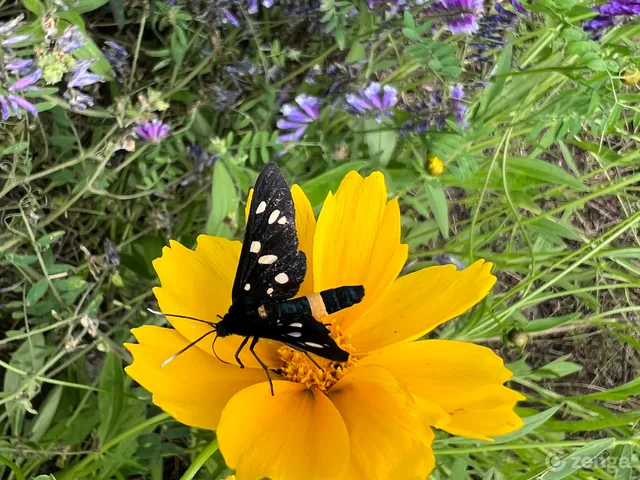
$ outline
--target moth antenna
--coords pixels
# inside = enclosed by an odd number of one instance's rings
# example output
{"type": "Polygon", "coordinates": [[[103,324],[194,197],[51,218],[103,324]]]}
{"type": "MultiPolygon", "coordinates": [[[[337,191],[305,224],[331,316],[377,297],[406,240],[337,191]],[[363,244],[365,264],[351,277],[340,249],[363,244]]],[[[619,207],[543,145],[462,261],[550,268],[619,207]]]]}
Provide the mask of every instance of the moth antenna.
{"type": "MultiPolygon", "coordinates": [[[[197,318],[183,315],[172,314],[168,314],[158,311],[156,311],[150,308],[147,308],[147,311],[153,314],[162,316],[167,317],[171,317],[191,320],[206,324],[215,327],[216,323],[215,322],[211,322],[197,318]]],[[[219,314],[218,317],[223,318],[219,316],[219,314]]]]}
{"type": "Polygon", "coordinates": [[[216,342],[219,337],[217,334],[213,341],[212,348],[213,352],[217,359],[226,364],[231,364],[231,362],[228,362],[221,359],[218,355],[215,350],[215,344],[216,342]]]}
{"type": "Polygon", "coordinates": [[[324,370],[311,356],[308,351],[302,351],[307,358],[320,370],[323,372],[324,372],[324,370]]]}
{"type": "Polygon", "coordinates": [[[192,347],[209,335],[216,332],[214,329],[202,335],[198,338],[176,353],[172,355],[161,363],[160,369],[164,368],[168,364],[180,355],[185,352],[192,347]]]}

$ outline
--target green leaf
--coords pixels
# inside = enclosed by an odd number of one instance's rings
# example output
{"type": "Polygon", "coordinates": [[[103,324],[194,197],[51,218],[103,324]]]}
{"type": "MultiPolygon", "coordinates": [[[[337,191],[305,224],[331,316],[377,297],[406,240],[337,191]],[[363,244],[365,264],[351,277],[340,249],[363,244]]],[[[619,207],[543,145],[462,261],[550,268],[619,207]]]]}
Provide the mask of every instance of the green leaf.
{"type": "Polygon", "coordinates": [[[26,296],[25,303],[28,308],[34,305],[44,296],[47,291],[49,287],[49,283],[47,279],[42,279],[37,282],[31,286],[26,296]]]}
{"type": "Polygon", "coordinates": [[[615,480],[632,480],[632,463],[633,445],[624,445],[621,453],[618,459],[617,467],[615,476],[615,480]]]}
{"type": "Polygon", "coordinates": [[[347,62],[352,63],[356,63],[360,61],[364,58],[365,54],[365,49],[364,45],[360,42],[355,42],[352,46],[350,51],[346,59],[347,62]]]}
{"type": "Polygon", "coordinates": [[[497,437],[494,437],[494,444],[505,443],[524,436],[536,430],[541,425],[547,421],[557,412],[560,407],[553,407],[534,415],[523,418],[523,426],[519,429],[511,433],[497,437]]]}
{"type": "Polygon", "coordinates": [[[21,4],[22,3],[26,9],[35,14],[39,17],[41,17],[45,14],[46,10],[45,6],[43,4],[40,0],[21,0],[21,4]]]}
{"type": "Polygon", "coordinates": [[[579,396],[579,400],[606,400],[623,401],[632,396],[640,395],[640,376],[618,387],[601,392],[579,396]]]}
{"type": "Polygon", "coordinates": [[[507,159],[509,169],[530,177],[550,184],[563,185],[568,185],[578,190],[585,191],[589,189],[583,183],[561,168],[551,163],[538,159],[526,157],[512,157],[507,159]]]}
{"type": "Polygon", "coordinates": [[[212,175],[213,175],[211,190],[211,208],[207,222],[206,228],[206,232],[211,235],[230,237],[231,232],[225,221],[229,214],[237,209],[239,202],[238,196],[233,179],[223,161],[217,161],[214,166],[212,175]]]}
{"type": "Polygon", "coordinates": [[[434,186],[427,182],[426,188],[427,199],[435,220],[444,239],[449,239],[449,226],[448,205],[443,186],[434,186]]]}
{"type": "Polygon", "coordinates": [[[42,112],[50,110],[56,107],[58,103],[54,102],[40,102],[35,105],[38,112],[42,112]]]}
{"type": "Polygon", "coordinates": [[[73,10],[80,14],[92,11],[97,9],[106,4],[110,0],[78,0],[74,5],[73,10]]]}
{"type": "Polygon", "coordinates": [[[640,412],[626,415],[621,414],[608,416],[591,420],[565,421],[555,421],[551,422],[546,426],[546,430],[550,431],[565,432],[563,433],[575,432],[596,431],[605,429],[611,427],[615,427],[627,425],[632,426],[640,421],[640,412]]]}
{"type": "Polygon", "coordinates": [[[488,110],[494,99],[502,92],[506,77],[504,75],[510,71],[512,63],[513,51],[513,47],[511,44],[507,44],[498,59],[494,75],[491,79],[491,85],[483,91],[480,101],[480,114],[484,115],[488,110]]]}
{"type": "Polygon", "coordinates": [[[340,182],[347,172],[354,170],[359,171],[369,162],[363,161],[355,161],[343,164],[331,170],[329,170],[317,176],[313,179],[300,186],[307,196],[311,204],[314,208],[320,205],[324,200],[329,191],[335,191],[340,182]]]}
{"type": "MultiPolygon", "coordinates": [[[[33,411],[29,400],[38,392],[38,386],[33,381],[29,382],[28,378],[10,370],[6,370],[4,375],[3,394],[8,395],[22,390],[21,398],[6,403],[5,406],[11,427],[11,432],[17,436],[21,435],[26,411],[28,410],[33,411]]],[[[44,336],[40,333],[34,333],[26,340],[13,352],[9,364],[19,370],[32,374],[40,370],[44,364],[46,357],[46,352],[44,336]]]]}
{"type": "Polygon", "coordinates": [[[387,165],[394,151],[398,136],[398,131],[385,124],[381,124],[373,119],[366,119],[364,122],[365,140],[368,146],[370,158],[378,158],[379,164],[383,167],[387,165]]]}
{"type": "Polygon", "coordinates": [[[57,385],[49,392],[39,411],[31,428],[31,436],[30,440],[36,442],[40,440],[48,430],[58,409],[63,390],[61,386],[57,385]]]}
{"type": "Polygon", "coordinates": [[[29,147],[29,142],[17,142],[5,148],[0,156],[4,155],[8,155],[12,154],[19,153],[28,149],[29,147]]]}
{"type": "Polygon", "coordinates": [[[598,440],[591,442],[567,456],[561,459],[555,458],[553,464],[540,478],[546,480],[561,480],[569,477],[572,473],[582,469],[584,465],[588,465],[591,460],[597,457],[614,443],[614,438],[607,438],[598,440]]]}
{"type": "Polygon", "coordinates": [[[98,436],[103,444],[113,437],[118,429],[120,421],[120,415],[123,408],[124,400],[124,372],[122,366],[121,360],[114,352],[107,352],[100,376],[100,380],[99,384],[101,390],[98,396],[98,407],[100,414],[100,424],[98,428],[98,436]]]}
{"type": "Polygon", "coordinates": [[[558,378],[569,375],[581,370],[582,366],[573,362],[567,361],[565,360],[571,355],[564,355],[549,363],[543,367],[532,372],[530,377],[535,379],[554,378],[558,378]]]}
{"type": "Polygon", "coordinates": [[[118,27],[120,29],[124,28],[125,24],[125,14],[124,16],[125,9],[124,0],[109,0],[109,6],[118,27]]]}

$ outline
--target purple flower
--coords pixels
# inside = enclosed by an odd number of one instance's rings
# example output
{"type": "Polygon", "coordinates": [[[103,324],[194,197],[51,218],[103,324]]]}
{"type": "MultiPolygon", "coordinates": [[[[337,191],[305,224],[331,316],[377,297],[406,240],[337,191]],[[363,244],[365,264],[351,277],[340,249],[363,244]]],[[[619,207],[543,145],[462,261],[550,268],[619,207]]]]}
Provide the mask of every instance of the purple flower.
{"type": "Polygon", "coordinates": [[[71,88],[64,92],[64,97],[69,103],[73,109],[81,111],[86,109],[89,107],[94,105],[94,98],[90,95],[86,94],[79,90],[71,88]]]}
{"type": "Polygon", "coordinates": [[[598,34],[605,28],[630,20],[634,15],[640,15],[640,0],[610,0],[610,2],[594,7],[594,11],[598,13],[596,17],[583,23],[584,30],[593,31],[598,34]]]}
{"type": "MultiPolygon", "coordinates": [[[[497,13],[496,14],[486,15],[478,21],[479,28],[475,34],[471,45],[475,48],[476,52],[469,56],[469,60],[474,61],[486,62],[491,60],[494,52],[499,53],[507,42],[507,35],[517,24],[522,16],[507,9],[500,3],[496,3],[494,7],[497,13]]],[[[528,13],[517,0],[510,0],[511,5],[516,12],[523,14],[528,13]]]]}
{"type": "Polygon", "coordinates": [[[24,13],[18,16],[7,22],[0,24],[0,35],[8,35],[12,33],[21,25],[24,18],[24,13]]]}
{"type": "Polygon", "coordinates": [[[5,64],[6,70],[15,75],[25,75],[30,72],[33,65],[34,61],[33,59],[14,59],[5,64]]]}
{"type": "Polygon", "coordinates": [[[122,83],[128,78],[130,71],[130,67],[128,59],[129,55],[126,49],[115,41],[106,41],[102,49],[103,52],[106,58],[113,68],[116,74],[116,78],[122,83]]]}
{"type": "Polygon", "coordinates": [[[57,45],[61,51],[65,53],[69,53],[77,49],[82,47],[86,42],[84,37],[78,26],[74,25],[66,28],[61,37],[57,41],[57,45]]]}
{"type": "Polygon", "coordinates": [[[15,82],[9,87],[9,91],[23,90],[33,85],[42,77],[42,73],[40,69],[37,69],[30,74],[20,79],[15,82]]]}
{"type": "Polygon", "coordinates": [[[319,100],[315,97],[304,94],[297,96],[295,100],[298,105],[290,104],[286,104],[282,106],[281,111],[285,118],[282,118],[277,121],[277,126],[280,130],[289,131],[278,138],[278,143],[283,143],[300,139],[304,134],[309,124],[318,119],[320,112],[319,100]]]}
{"type": "Polygon", "coordinates": [[[94,61],[80,60],[74,66],[74,72],[72,78],[68,83],[68,87],[73,87],[77,88],[87,86],[99,82],[104,82],[104,78],[100,75],[89,73],[88,70],[94,61]]]}
{"type": "Polygon", "coordinates": [[[451,88],[450,93],[451,105],[454,112],[456,116],[456,121],[459,126],[463,128],[469,127],[468,121],[464,117],[467,110],[467,105],[462,102],[464,95],[464,87],[460,84],[456,84],[451,88]]]}
{"type": "Polygon", "coordinates": [[[444,20],[446,27],[454,34],[465,34],[472,33],[478,30],[478,19],[483,13],[483,0],[437,0],[431,7],[431,12],[446,12],[448,16],[444,20]]]}
{"type": "Polygon", "coordinates": [[[357,115],[361,115],[371,111],[379,122],[384,114],[386,116],[392,115],[391,108],[397,104],[397,89],[386,84],[383,88],[378,82],[373,82],[364,89],[360,89],[357,94],[346,94],[345,99],[349,105],[351,112],[357,115]]]}
{"type": "Polygon", "coordinates": [[[227,21],[233,25],[233,26],[238,27],[240,26],[240,23],[238,19],[230,10],[224,8],[223,12],[225,17],[227,21]]]}
{"type": "Polygon", "coordinates": [[[1,44],[3,46],[9,46],[21,43],[31,38],[33,36],[30,34],[25,34],[21,35],[16,35],[12,37],[10,37],[2,41],[1,44]]]}
{"type": "Polygon", "coordinates": [[[38,112],[35,106],[24,98],[14,94],[9,94],[5,96],[0,94],[0,110],[3,122],[12,116],[16,116],[18,118],[22,118],[22,110],[25,110],[35,117],[37,117],[38,112]]]}
{"type": "Polygon", "coordinates": [[[138,126],[133,131],[143,140],[150,143],[159,144],[168,134],[171,128],[158,119],[153,120],[138,126]]]}

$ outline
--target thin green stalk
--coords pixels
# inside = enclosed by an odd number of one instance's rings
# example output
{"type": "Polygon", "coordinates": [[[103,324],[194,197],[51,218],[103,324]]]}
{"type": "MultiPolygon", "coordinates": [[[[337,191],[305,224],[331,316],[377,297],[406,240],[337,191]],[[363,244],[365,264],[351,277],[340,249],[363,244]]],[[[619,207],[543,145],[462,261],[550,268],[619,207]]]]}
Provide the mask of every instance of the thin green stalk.
{"type": "MultiPolygon", "coordinates": [[[[591,442],[593,440],[576,440],[574,441],[542,442],[523,444],[514,444],[484,445],[475,447],[461,448],[440,449],[434,448],[435,455],[457,455],[479,453],[494,451],[505,451],[552,448],[564,449],[574,447],[581,447],[591,442]]],[[[632,445],[639,442],[631,440],[615,440],[610,448],[620,445],[632,445]]]]}
{"type": "Polygon", "coordinates": [[[218,441],[215,437],[207,446],[193,461],[185,473],[182,475],[181,480],[192,480],[200,469],[206,462],[218,449],[218,441]]]}
{"type": "Polygon", "coordinates": [[[26,478],[24,474],[18,465],[11,460],[5,457],[0,455],[0,463],[4,464],[10,468],[15,475],[16,476],[16,480],[26,480],[26,478]]]}

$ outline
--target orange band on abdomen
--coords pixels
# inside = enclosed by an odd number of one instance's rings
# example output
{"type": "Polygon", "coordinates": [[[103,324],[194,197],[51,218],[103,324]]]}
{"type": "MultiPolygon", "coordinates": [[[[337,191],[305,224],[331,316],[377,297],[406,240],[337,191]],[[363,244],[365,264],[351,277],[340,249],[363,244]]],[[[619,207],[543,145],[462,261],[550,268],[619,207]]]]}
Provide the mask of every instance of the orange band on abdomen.
{"type": "Polygon", "coordinates": [[[312,314],[315,319],[318,320],[328,315],[325,305],[324,301],[319,293],[315,293],[305,297],[308,299],[312,314]]]}

